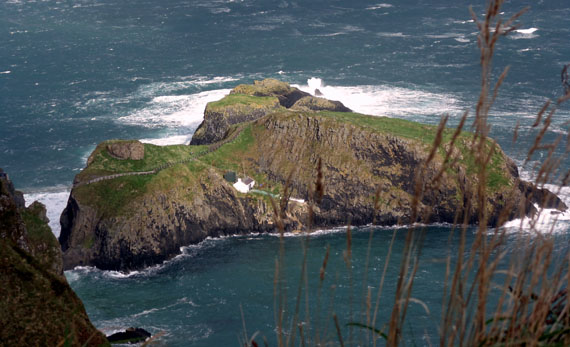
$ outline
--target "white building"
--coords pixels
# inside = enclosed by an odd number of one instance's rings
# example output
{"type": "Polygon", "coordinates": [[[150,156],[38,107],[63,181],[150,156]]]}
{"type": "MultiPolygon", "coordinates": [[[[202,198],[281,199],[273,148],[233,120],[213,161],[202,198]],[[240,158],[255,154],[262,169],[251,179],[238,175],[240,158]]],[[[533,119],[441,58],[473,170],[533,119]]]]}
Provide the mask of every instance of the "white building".
{"type": "Polygon", "coordinates": [[[238,178],[237,182],[233,184],[234,188],[240,192],[243,193],[248,193],[250,189],[252,189],[255,184],[254,180],[248,177],[243,180],[240,178],[238,178]]]}

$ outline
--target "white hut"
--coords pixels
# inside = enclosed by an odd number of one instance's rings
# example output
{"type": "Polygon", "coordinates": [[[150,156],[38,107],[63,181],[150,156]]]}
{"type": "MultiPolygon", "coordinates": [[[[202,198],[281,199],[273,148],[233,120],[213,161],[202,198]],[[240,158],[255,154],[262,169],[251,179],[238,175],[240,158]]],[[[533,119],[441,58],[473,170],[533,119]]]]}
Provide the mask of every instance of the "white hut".
{"type": "Polygon", "coordinates": [[[238,178],[237,182],[233,184],[234,188],[240,192],[243,193],[248,193],[250,189],[252,189],[255,184],[254,180],[248,177],[247,177],[242,180],[241,178],[238,178]]]}

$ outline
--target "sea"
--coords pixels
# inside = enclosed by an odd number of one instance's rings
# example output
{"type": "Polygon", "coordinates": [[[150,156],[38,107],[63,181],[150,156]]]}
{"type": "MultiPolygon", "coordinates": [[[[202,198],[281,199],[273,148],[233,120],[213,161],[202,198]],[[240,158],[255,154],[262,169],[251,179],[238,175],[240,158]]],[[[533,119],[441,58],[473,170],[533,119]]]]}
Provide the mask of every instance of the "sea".
{"type": "MultiPolygon", "coordinates": [[[[53,234],[60,235],[59,216],[65,206],[74,176],[86,166],[86,159],[99,142],[110,139],[137,139],[158,145],[187,144],[203,118],[205,105],[224,96],[236,85],[266,78],[278,78],[311,93],[318,88],[327,98],[341,101],[356,112],[437,124],[444,114],[450,117],[449,126],[456,125],[464,111],[473,112],[480,88],[480,59],[477,42],[478,31],[468,7],[482,20],[486,1],[446,0],[310,0],[1,0],[0,7],[0,164],[29,203],[37,199],[46,205],[53,234]]],[[[378,228],[364,227],[353,229],[352,262],[345,262],[346,228],[322,230],[309,237],[287,234],[283,241],[271,234],[224,237],[182,247],[180,257],[138,272],[121,273],[84,267],[65,272],[68,282],[81,298],[94,325],[107,334],[135,325],[160,336],[155,343],[166,346],[235,346],[246,336],[277,345],[275,307],[278,295],[286,299],[286,333],[290,335],[299,284],[305,283],[302,272],[303,250],[307,248],[307,301],[303,293],[300,312],[313,317],[305,323],[307,337],[319,335],[338,342],[332,314],[337,315],[343,336],[357,344],[363,329],[349,328],[347,323],[363,323],[363,298],[369,289],[376,294],[392,237],[396,232],[375,327],[381,329],[389,320],[407,227],[378,228]],[[274,293],[275,264],[283,246],[282,275],[284,279],[282,296],[274,293]],[[319,272],[328,246],[331,252],[324,282],[319,285],[319,272]]],[[[496,79],[506,66],[511,67],[489,116],[490,134],[516,163],[524,179],[534,179],[537,167],[547,154],[543,151],[524,161],[538,129],[531,126],[544,103],[562,96],[561,70],[570,62],[570,3],[566,0],[506,1],[500,13],[504,19],[529,6],[513,33],[500,38],[493,62],[492,74],[496,79]],[[513,142],[515,124],[519,124],[517,142],[513,142]]],[[[438,344],[445,269],[442,259],[458,244],[448,225],[428,225],[414,287],[403,338],[409,345],[438,344]]],[[[541,232],[557,239],[557,254],[567,254],[570,231],[569,212],[552,218],[548,212],[538,225],[539,232],[529,230],[529,220],[512,221],[506,248],[509,253],[521,237],[539,237],[541,232]]],[[[570,101],[558,108],[543,141],[562,139],[554,154],[563,155],[570,125],[570,101]]],[[[556,188],[560,180],[553,176],[549,184],[570,207],[570,187],[556,188]]],[[[570,161],[562,159],[560,173],[570,169],[570,161]]],[[[470,228],[468,242],[474,238],[470,228]]]]}

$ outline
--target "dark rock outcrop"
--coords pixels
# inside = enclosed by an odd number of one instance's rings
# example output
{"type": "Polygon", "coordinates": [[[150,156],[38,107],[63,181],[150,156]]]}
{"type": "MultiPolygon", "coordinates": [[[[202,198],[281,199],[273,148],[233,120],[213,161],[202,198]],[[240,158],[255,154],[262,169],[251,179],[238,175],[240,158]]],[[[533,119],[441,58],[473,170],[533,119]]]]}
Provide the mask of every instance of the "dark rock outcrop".
{"type": "MultiPolygon", "coordinates": [[[[166,191],[158,190],[150,192],[139,199],[128,202],[128,213],[111,216],[102,216],[100,211],[88,205],[89,201],[84,202],[78,197],[77,189],[72,190],[67,206],[61,216],[62,229],[59,240],[64,252],[64,269],[70,269],[79,265],[95,266],[102,269],[124,270],[137,269],[159,263],[180,253],[180,247],[202,241],[208,236],[212,237],[259,232],[271,232],[275,231],[272,209],[268,201],[253,198],[239,193],[215,170],[209,169],[196,181],[186,186],[166,191]]],[[[291,220],[286,222],[285,228],[290,231],[299,226],[296,221],[303,212],[303,205],[291,206],[291,220]]]]}
{"type": "Polygon", "coordinates": [[[135,141],[119,141],[113,142],[107,145],[107,149],[110,155],[118,159],[126,160],[127,159],[136,160],[140,160],[144,158],[144,145],[139,141],[133,140],[135,141]]]}
{"type": "Polygon", "coordinates": [[[273,96],[277,97],[281,105],[286,108],[290,108],[300,99],[311,95],[294,87],[291,87],[288,83],[274,79],[265,79],[261,81],[254,81],[253,85],[242,84],[234,88],[229,94],[241,94],[261,97],[266,96],[273,96]]]}
{"type": "Polygon", "coordinates": [[[223,101],[218,103],[209,103],[206,108],[204,114],[204,120],[199,126],[193,136],[191,141],[191,145],[197,145],[210,144],[222,140],[232,125],[255,120],[280,109],[281,107],[277,98],[273,97],[265,98],[262,102],[257,98],[244,98],[240,96],[229,96],[225,99],[232,99],[239,98],[241,102],[225,104],[223,101]]]}
{"type": "Polygon", "coordinates": [[[263,117],[280,109],[293,109],[305,111],[316,111],[325,110],[341,112],[350,112],[351,110],[338,101],[331,101],[323,98],[315,97],[292,86],[287,83],[273,79],[266,79],[261,81],[255,81],[253,85],[249,84],[243,84],[236,87],[231,91],[230,95],[220,101],[209,103],[204,111],[204,120],[199,126],[193,136],[190,145],[196,145],[211,144],[224,138],[232,125],[255,120],[263,117]],[[245,98],[246,95],[255,98],[245,98]]]}
{"type": "Polygon", "coordinates": [[[81,346],[86,345],[93,346],[108,345],[105,336],[93,327],[80,300],[69,286],[62,272],[62,260],[61,251],[56,239],[48,225],[44,204],[35,202],[26,209],[21,193],[17,192],[6,176],[0,176],[0,277],[2,281],[0,288],[0,340],[2,345],[19,346],[39,345],[54,346],[58,345],[81,346]]]}
{"type": "Polygon", "coordinates": [[[143,342],[150,338],[151,334],[147,331],[141,328],[136,328],[130,327],[123,332],[119,332],[111,335],[106,338],[112,343],[128,343],[130,344],[143,342]]]}
{"type": "Polygon", "coordinates": [[[298,110],[302,111],[306,110],[315,111],[322,111],[345,112],[351,112],[351,110],[338,101],[334,101],[319,97],[313,96],[307,96],[298,100],[291,108],[293,110],[298,110]]]}

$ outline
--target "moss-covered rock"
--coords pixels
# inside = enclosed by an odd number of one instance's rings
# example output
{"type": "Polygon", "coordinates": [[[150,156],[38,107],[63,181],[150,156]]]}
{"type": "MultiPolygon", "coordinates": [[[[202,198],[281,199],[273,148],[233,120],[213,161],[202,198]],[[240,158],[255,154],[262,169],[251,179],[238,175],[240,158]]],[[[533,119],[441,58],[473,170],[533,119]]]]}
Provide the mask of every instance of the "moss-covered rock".
{"type": "Polygon", "coordinates": [[[210,144],[222,140],[231,126],[236,124],[254,120],[276,111],[282,108],[277,97],[273,96],[256,97],[243,94],[230,94],[219,101],[208,103],[204,115],[204,120],[200,125],[194,134],[191,141],[191,145],[197,145],[210,144]]]}
{"type": "Polygon", "coordinates": [[[338,101],[334,101],[326,99],[321,97],[311,96],[307,96],[298,100],[291,108],[292,110],[301,111],[323,111],[346,112],[351,112],[351,110],[338,101]]]}
{"type": "Polygon", "coordinates": [[[343,112],[351,112],[341,102],[328,100],[323,98],[315,97],[292,86],[287,83],[273,79],[266,79],[261,81],[256,81],[252,84],[245,84],[239,85],[232,90],[229,95],[218,101],[209,103],[206,108],[204,115],[204,120],[199,126],[193,136],[190,145],[197,145],[211,144],[223,139],[232,125],[238,124],[258,119],[284,108],[293,108],[299,111],[318,111],[323,110],[343,112]]]}
{"type": "Polygon", "coordinates": [[[300,99],[306,96],[310,96],[310,94],[302,91],[294,87],[291,87],[288,83],[274,79],[265,79],[261,81],[254,81],[253,85],[244,84],[236,86],[229,94],[243,94],[253,96],[274,96],[278,98],[281,105],[286,108],[290,108],[292,106],[300,99]]]}
{"type": "Polygon", "coordinates": [[[106,337],[92,326],[81,302],[69,286],[62,272],[62,256],[60,246],[48,225],[45,206],[38,202],[34,202],[26,209],[24,201],[19,202],[20,196],[6,176],[0,176],[0,277],[2,281],[0,288],[0,340],[2,345],[13,346],[43,345],[50,346],[62,345],[79,346],[91,346],[108,345],[106,337]]]}
{"type": "Polygon", "coordinates": [[[46,206],[36,200],[28,208],[20,211],[26,227],[31,253],[40,264],[55,274],[63,275],[63,268],[61,247],[48,224],[49,220],[46,215],[46,206]]]}
{"type": "Polygon", "coordinates": [[[128,160],[126,159],[135,160],[142,160],[144,157],[144,146],[140,141],[134,140],[129,141],[114,141],[107,144],[107,149],[110,155],[118,159],[128,160]]]}
{"type": "Polygon", "coordinates": [[[109,345],[104,335],[93,327],[80,300],[72,290],[64,278],[49,271],[32,256],[14,244],[0,240],[0,276],[2,280],[0,291],[0,339],[5,346],[34,346],[38,345],[51,346],[102,346],[109,345]]]}

